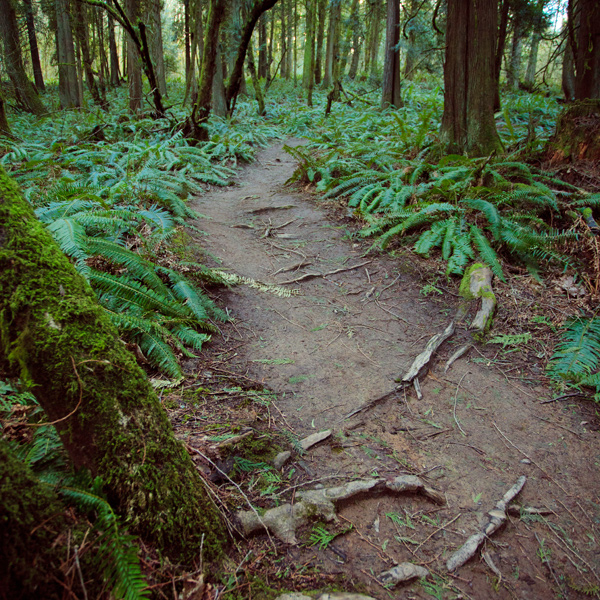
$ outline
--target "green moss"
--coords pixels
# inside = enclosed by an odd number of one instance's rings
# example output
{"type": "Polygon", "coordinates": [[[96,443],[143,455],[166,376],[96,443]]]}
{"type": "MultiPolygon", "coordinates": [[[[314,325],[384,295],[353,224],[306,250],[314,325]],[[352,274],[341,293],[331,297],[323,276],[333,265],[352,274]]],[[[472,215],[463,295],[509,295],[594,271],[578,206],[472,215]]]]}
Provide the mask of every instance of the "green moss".
{"type": "Polygon", "coordinates": [[[459,295],[465,299],[469,301],[475,299],[475,296],[471,293],[470,288],[470,284],[471,276],[474,271],[485,267],[482,263],[473,263],[465,272],[461,281],[459,289],[459,295]]]}
{"type": "Polygon", "coordinates": [[[58,432],[76,467],[89,469],[93,476],[102,476],[111,503],[137,534],[155,544],[175,561],[189,563],[197,559],[202,540],[205,560],[217,558],[226,535],[218,513],[204,490],[203,483],[183,446],[174,438],[170,423],[145,375],[119,338],[88,284],[75,270],[39,222],[13,183],[0,168],[0,271],[4,275],[0,293],[0,313],[2,317],[2,350],[14,372],[27,375],[35,385],[33,392],[51,420],[59,420],[58,432]]]}
{"type": "Polygon", "coordinates": [[[227,445],[222,449],[221,453],[224,459],[230,456],[238,456],[253,462],[263,462],[267,463],[271,462],[278,453],[282,451],[281,447],[273,442],[272,438],[262,435],[258,437],[252,436],[246,437],[235,443],[227,445]]]}

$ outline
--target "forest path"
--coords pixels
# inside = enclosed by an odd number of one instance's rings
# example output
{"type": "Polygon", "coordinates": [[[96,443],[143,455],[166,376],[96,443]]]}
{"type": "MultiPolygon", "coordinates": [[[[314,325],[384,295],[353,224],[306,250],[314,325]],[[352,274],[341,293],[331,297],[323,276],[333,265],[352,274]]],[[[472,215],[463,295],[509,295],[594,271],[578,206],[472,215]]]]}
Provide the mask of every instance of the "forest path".
{"type": "MultiPolygon", "coordinates": [[[[552,509],[552,521],[567,531],[580,555],[600,574],[600,558],[589,539],[600,540],[600,514],[597,483],[600,445],[597,433],[589,430],[580,405],[542,404],[552,394],[541,385],[532,387],[489,363],[460,359],[447,374],[442,373],[446,358],[466,339],[464,329],[443,346],[428,375],[421,380],[424,399],[418,402],[413,392],[394,396],[345,422],[343,417],[358,407],[393,390],[395,378],[403,373],[431,336],[443,330],[456,310],[449,298],[424,299],[417,271],[409,261],[384,255],[363,255],[368,246],[351,238],[350,232],[301,190],[284,186],[297,165],[278,142],[259,153],[256,162],[241,169],[234,186],[212,189],[193,202],[193,208],[207,217],[194,223],[207,234],[199,241],[219,267],[250,278],[300,291],[286,299],[242,285],[222,292],[220,302],[235,317],[209,351],[224,357],[227,368],[262,382],[277,394],[277,408],[299,438],[329,427],[336,433],[333,443],[321,444],[302,457],[302,465],[309,476],[394,476],[402,472],[425,473],[431,484],[445,493],[448,504],[442,510],[417,497],[378,497],[347,505],[341,513],[361,535],[348,534],[335,540],[346,561],[329,551],[321,553],[320,570],[333,573],[345,572],[352,582],[359,582],[375,597],[390,597],[365,574],[389,568],[394,560],[441,564],[440,553],[459,547],[470,534],[479,530],[486,514],[521,474],[529,478],[519,499],[526,505],[552,509]],[[417,532],[385,517],[391,512],[418,523],[417,532]],[[414,554],[410,542],[393,541],[404,535],[422,541],[433,534],[414,554]],[[282,283],[309,273],[320,275],[291,284],[282,283]],[[457,517],[457,522],[434,533],[436,527],[457,517]],[[429,513],[435,522],[420,518],[429,513]]],[[[600,582],[594,574],[578,575],[568,561],[580,562],[545,524],[537,524],[538,539],[531,525],[515,519],[487,550],[504,578],[498,592],[492,591],[494,574],[477,559],[461,570],[459,585],[472,598],[551,598],[557,583],[537,555],[542,537],[561,569],[581,584],[600,582]]],[[[316,551],[300,547],[288,549],[297,565],[316,551]]],[[[418,586],[410,591],[414,597],[428,597],[418,586]]]]}

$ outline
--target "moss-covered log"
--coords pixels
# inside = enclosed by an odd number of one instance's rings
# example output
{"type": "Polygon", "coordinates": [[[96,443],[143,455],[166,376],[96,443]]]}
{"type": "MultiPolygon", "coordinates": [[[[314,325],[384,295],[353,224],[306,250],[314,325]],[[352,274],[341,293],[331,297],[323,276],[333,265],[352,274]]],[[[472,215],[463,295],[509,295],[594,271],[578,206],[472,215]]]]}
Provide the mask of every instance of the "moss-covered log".
{"type": "Polygon", "coordinates": [[[53,421],[74,464],[102,477],[109,499],[134,532],[154,544],[173,560],[188,563],[198,558],[203,537],[204,559],[218,558],[226,534],[216,510],[207,496],[203,483],[185,449],[174,437],[169,421],[145,375],[119,338],[88,284],[76,271],[35,216],[13,181],[0,168],[0,271],[3,277],[0,292],[0,352],[23,381],[28,382],[49,418],[53,421]]]}
{"type": "Polygon", "coordinates": [[[64,509],[53,490],[48,486],[43,486],[9,450],[5,443],[0,441],[0,598],[15,600],[34,598],[61,598],[63,589],[60,584],[63,575],[60,570],[62,559],[62,545],[55,546],[58,537],[66,528],[64,509]]]}

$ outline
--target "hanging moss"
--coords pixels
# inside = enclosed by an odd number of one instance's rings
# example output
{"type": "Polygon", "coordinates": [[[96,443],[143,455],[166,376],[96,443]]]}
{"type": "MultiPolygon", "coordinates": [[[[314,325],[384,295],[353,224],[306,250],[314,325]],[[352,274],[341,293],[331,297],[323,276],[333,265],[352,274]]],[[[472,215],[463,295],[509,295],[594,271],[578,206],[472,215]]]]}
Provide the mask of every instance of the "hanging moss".
{"type": "Polygon", "coordinates": [[[188,563],[198,559],[201,543],[206,561],[219,557],[226,535],[217,511],[206,493],[201,479],[183,446],[174,438],[170,423],[144,373],[120,340],[88,284],[76,271],[35,216],[15,185],[0,167],[0,270],[3,274],[0,292],[0,352],[8,361],[13,373],[29,384],[50,419],[56,421],[59,434],[76,467],[83,467],[102,477],[111,502],[134,532],[156,545],[174,561],[188,563]]]}

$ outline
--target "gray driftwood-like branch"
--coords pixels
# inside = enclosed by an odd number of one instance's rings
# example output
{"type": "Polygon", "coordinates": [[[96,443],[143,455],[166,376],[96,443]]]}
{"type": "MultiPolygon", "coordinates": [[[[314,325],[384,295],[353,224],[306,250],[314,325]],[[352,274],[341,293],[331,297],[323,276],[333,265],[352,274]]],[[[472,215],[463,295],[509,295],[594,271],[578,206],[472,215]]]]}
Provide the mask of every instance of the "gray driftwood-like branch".
{"type": "Polygon", "coordinates": [[[526,481],[526,476],[521,476],[517,481],[504,495],[502,499],[498,501],[494,508],[488,512],[489,520],[481,531],[471,536],[455,553],[451,555],[446,564],[448,571],[452,572],[463,565],[474,556],[485,539],[494,533],[506,522],[507,516],[506,514],[507,506],[521,491],[526,481]]]}

